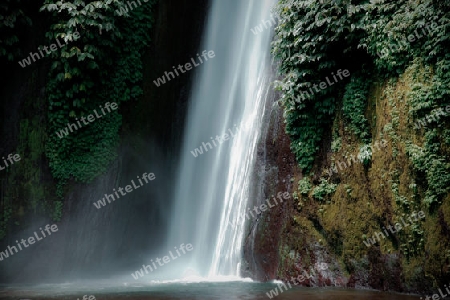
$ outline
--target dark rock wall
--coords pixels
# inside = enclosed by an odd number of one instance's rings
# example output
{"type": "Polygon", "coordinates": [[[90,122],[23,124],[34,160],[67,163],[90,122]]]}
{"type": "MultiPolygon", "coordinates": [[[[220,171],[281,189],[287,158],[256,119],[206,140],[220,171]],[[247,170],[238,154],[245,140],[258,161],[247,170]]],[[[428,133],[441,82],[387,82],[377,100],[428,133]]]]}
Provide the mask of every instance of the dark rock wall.
{"type": "Polygon", "coordinates": [[[412,120],[408,114],[410,110],[410,94],[418,80],[414,73],[408,70],[390,83],[374,84],[368,97],[367,114],[372,121],[372,141],[387,140],[387,147],[381,151],[374,151],[370,167],[358,162],[341,169],[330,178],[325,171],[331,165],[331,161],[342,161],[359,151],[360,143],[348,127],[341,113],[338,109],[333,124],[324,138],[313,169],[312,186],[307,193],[301,194],[297,187],[302,175],[289,149],[289,141],[284,132],[281,108],[268,106],[267,126],[263,128],[255,170],[254,189],[251,199],[256,203],[261,203],[267,198],[280,192],[289,191],[291,199],[265,212],[255,221],[250,224],[249,233],[245,241],[244,255],[246,262],[244,266],[245,275],[261,280],[279,279],[285,281],[305,275],[299,284],[303,286],[336,286],[354,288],[370,288],[379,290],[418,293],[434,292],[448,282],[450,265],[450,259],[448,226],[450,218],[450,194],[443,198],[441,207],[434,209],[427,208],[421,197],[415,195],[410,183],[416,180],[404,143],[410,140],[422,141],[421,133],[413,131],[412,120]],[[424,219],[404,228],[399,232],[387,237],[372,245],[363,243],[377,232],[381,232],[383,227],[399,221],[401,217],[406,217],[399,201],[399,194],[412,201],[410,212],[422,210],[425,214],[424,219]],[[329,184],[336,184],[334,191],[321,200],[314,196],[314,188],[319,185],[319,178],[325,178],[329,184]],[[331,151],[331,132],[342,141],[338,150],[331,151]],[[423,245],[414,244],[412,238],[418,231],[423,245]],[[395,117],[402,121],[393,127],[395,117]]]}
{"type": "MultiPolygon", "coordinates": [[[[108,172],[89,184],[70,184],[70,190],[64,200],[62,221],[58,222],[58,232],[37,243],[2,262],[1,282],[26,282],[97,278],[106,278],[115,273],[135,270],[154,251],[164,242],[164,228],[169,221],[170,199],[178,151],[182,141],[183,127],[192,77],[195,73],[191,72],[178,77],[158,88],[152,82],[174,66],[187,61],[197,53],[209,4],[209,0],[169,0],[159,2],[154,8],[155,22],[152,32],[152,42],[144,57],[144,94],[139,101],[121,105],[123,120],[118,159],[112,163],[108,172]],[[131,180],[150,172],[155,173],[156,179],[100,209],[96,209],[92,203],[111,193],[112,189],[130,184],[131,180]]],[[[2,119],[2,151],[14,151],[20,134],[19,123],[30,115],[40,117],[44,129],[46,116],[44,88],[46,81],[48,62],[43,61],[41,65],[35,63],[24,72],[2,77],[11,84],[1,88],[1,95],[7,96],[1,107],[2,119]],[[33,109],[32,103],[36,101],[36,94],[40,95],[41,109],[33,109]]],[[[42,225],[55,223],[47,216],[36,216],[33,211],[26,211],[20,217],[20,225],[11,226],[6,238],[0,242],[0,249],[4,249],[17,239],[31,236],[42,225]]],[[[45,186],[50,194],[54,193],[54,183],[47,167],[45,156],[41,153],[40,168],[41,178],[31,186],[45,186]]],[[[28,191],[23,183],[17,183],[17,191],[22,195],[23,207],[14,206],[13,214],[29,206],[28,191]]],[[[6,176],[2,178],[1,194],[12,185],[6,176]]],[[[44,37],[45,26],[39,26],[32,35],[44,37]]],[[[32,39],[28,46],[35,50],[39,42],[32,39]]],[[[31,153],[20,153],[23,158],[31,153]]],[[[10,198],[1,201],[16,201],[10,198]]],[[[37,10],[39,5],[32,8],[37,10]]]]}
{"type": "MultiPolygon", "coordinates": [[[[257,147],[257,157],[254,169],[252,188],[250,194],[250,207],[258,206],[270,199],[270,204],[274,205],[273,195],[277,198],[277,194],[287,192],[291,195],[293,174],[298,172],[294,156],[290,150],[290,139],[285,133],[282,112],[282,108],[275,104],[278,94],[272,91],[266,104],[266,110],[260,135],[260,140],[257,147]]],[[[280,258],[279,253],[280,235],[284,226],[289,222],[289,217],[293,208],[292,199],[287,199],[273,207],[249,222],[244,244],[244,256],[243,275],[255,278],[256,280],[267,281],[277,277],[277,270],[280,258]]]]}

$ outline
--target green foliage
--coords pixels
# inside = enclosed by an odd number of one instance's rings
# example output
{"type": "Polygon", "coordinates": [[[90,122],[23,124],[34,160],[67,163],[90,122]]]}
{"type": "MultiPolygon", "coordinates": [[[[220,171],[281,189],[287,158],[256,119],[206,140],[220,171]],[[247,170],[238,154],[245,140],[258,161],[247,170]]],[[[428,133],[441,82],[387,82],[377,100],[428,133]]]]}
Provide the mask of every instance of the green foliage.
{"type": "MultiPolygon", "coordinates": [[[[45,180],[45,174],[42,170],[43,163],[45,162],[45,143],[47,138],[46,127],[46,121],[43,117],[45,110],[46,98],[38,96],[27,95],[21,105],[22,111],[19,124],[18,132],[17,147],[13,152],[19,154],[22,159],[6,170],[8,174],[0,173],[0,177],[4,180],[7,187],[2,193],[4,213],[0,214],[0,239],[10,230],[9,226],[20,223],[21,227],[27,226],[29,213],[36,215],[48,216],[52,215],[50,207],[55,199],[55,189],[51,181],[45,180]]],[[[38,77],[38,71],[34,69],[26,84],[34,87],[35,81],[38,77]]]]}
{"type": "Polygon", "coordinates": [[[426,193],[423,202],[428,206],[440,203],[442,199],[450,190],[450,164],[446,158],[439,155],[439,148],[438,139],[435,129],[427,132],[426,137],[427,140],[423,148],[408,142],[406,150],[408,155],[412,163],[414,168],[417,172],[417,181],[423,184],[426,189],[426,193]]]}
{"type": "Polygon", "coordinates": [[[342,108],[344,117],[349,121],[349,126],[356,136],[358,136],[363,142],[368,143],[370,142],[370,133],[368,121],[365,116],[365,112],[367,107],[367,101],[370,84],[370,81],[364,76],[357,74],[357,76],[352,76],[350,83],[345,88],[345,93],[343,99],[343,108],[342,108]]]}
{"type": "Polygon", "coordinates": [[[338,137],[335,140],[334,138],[331,144],[331,151],[333,152],[337,152],[341,149],[342,145],[342,138],[338,137]]]}
{"type": "Polygon", "coordinates": [[[60,221],[62,216],[62,211],[63,205],[62,201],[55,201],[54,203],[54,207],[52,219],[57,222],[58,221],[60,221]]]}
{"type": "Polygon", "coordinates": [[[154,1],[149,1],[135,8],[126,16],[116,15],[114,11],[127,4],[117,0],[94,1],[89,3],[79,0],[68,2],[46,0],[40,11],[50,13],[53,23],[46,35],[52,44],[57,38],[68,41],[68,45],[59,52],[55,51],[51,53],[53,62],[47,87],[49,110],[49,138],[45,148],[52,174],[59,182],[57,195],[62,196],[64,184],[71,178],[83,182],[89,182],[104,172],[117,155],[116,150],[122,118],[118,111],[113,111],[63,138],[59,138],[56,134],[70,123],[76,124],[77,118],[86,117],[95,110],[100,111],[99,107],[108,102],[115,102],[119,104],[130,100],[135,100],[141,95],[142,67],[141,57],[144,47],[149,44],[149,33],[153,20],[150,13],[154,1]],[[81,37],[75,40],[76,32],[81,37]]]}
{"type": "Polygon", "coordinates": [[[12,218],[13,212],[12,204],[10,203],[9,203],[2,209],[0,217],[0,239],[4,238],[6,235],[7,231],[7,227],[8,221],[12,218]]]}
{"type": "Polygon", "coordinates": [[[443,143],[448,147],[450,147],[450,129],[445,129],[443,132],[443,143]]]}
{"type": "MultiPolygon", "coordinates": [[[[425,244],[425,240],[424,231],[421,227],[421,224],[417,222],[412,222],[410,228],[402,228],[402,231],[399,232],[398,236],[400,243],[400,249],[404,255],[408,258],[421,254],[424,249],[425,244]]],[[[400,223],[400,220],[397,221],[400,223]]]]}
{"type": "Polygon", "coordinates": [[[362,42],[372,56],[377,58],[375,61],[376,66],[385,74],[389,76],[401,74],[404,70],[415,57],[423,57],[430,63],[434,63],[439,57],[443,57],[446,53],[449,45],[450,37],[447,33],[449,29],[449,16],[447,12],[449,11],[449,4],[443,4],[447,9],[442,9],[433,1],[404,1],[384,1],[377,5],[366,5],[367,14],[364,19],[364,29],[367,33],[362,42]],[[409,41],[408,37],[415,34],[416,29],[418,33],[413,42],[409,41]],[[430,27],[434,22],[438,26],[435,28],[430,27]],[[424,29],[427,34],[420,34],[424,29]]]}
{"type": "MultiPolygon", "coordinates": [[[[372,78],[384,78],[394,80],[408,68],[415,65],[413,75],[415,84],[407,97],[410,105],[409,116],[414,119],[422,118],[432,111],[450,104],[450,34],[450,3],[429,0],[419,1],[402,0],[398,1],[337,1],[279,0],[276,10],[280,22],[275,30],[276,35],[272,47],[272,52],[279,62],[280,80],[275,82],[275,86],[281,93],[280,102],[284,108],[286,131],[291,139],[291,148],[304,174],[310,173],[324,133],[330,130],[336,108],[342,105],[344,121],[364,144],[370,144],[371,136],[367,113],[367,98],[372,78]],[[300,101],[302,93],[322,81],[338,68],[351,70],[351,80],[343,90],[344,83],[338,83],[314,95],[313,99],[300,101]]],[[[429,205],[440,202],[450,185],[448,158],[448,147],[441,147],[449,144],[448,118],[443,117],[441,121],[426,127],[437,131],[426,132],[424,147],[409,144],[408,153],[418,177],[416,181],[426,189],[425,203],[429,205]]],[[[390,134],[400,126],[401,118],[397,109],[393,109],[391,129],[390,134]]],[[[391,136],[393,143],[393,154],[396,158],[400,152],[396,145],[399,141],[397,136],[391,136]]],[[[339,141],[333,138],[332,151],[339,149],[339,141]]],[[[362,159],[366,166],[370,164],[371,152],[362,159]]],[[[403,206],[410,201],[398,197],[398,202],[403,206]]]]}
{"type": "MultiPolygon", "coordinates": [[[[421,146],[417,145],[410,141],[406,145],[407,154],[416,172],[417,180],[426,191],[423,202],[428,206],[441,203],[442,199],[450,190],[450,165],[448,161],[448,148],[443,147],[450,138],[448,127],[448,118],[439,115],[436,121],[419,130],[417,134],[424,133],[425,143],[421,146]]],[[[448,71],[450,67],[450,55],[446,54],[441,58],[439,58],[434,68],[424,65],[423,60],[415,59],[412,66],[413,74],[418,83],[414,85],[412,92],[409,94],[410,106],[409,112],[410,116],[417,120],[425,117],[435,110],[440,108],[444,110],[447,105],[450,105],[450,75],[448,71]]]]}
{"type": "Polygon", "coordinates": [[[357,156],[360,161],[362,161],[363,165],[367,166],[370,164],[372,157],[372,149],[370,144],[367,144],[360,147],[360,148],[357,156]]]}
{"type": "Polygon", "coordinates": [[[301,194],[306,195],[309,193],[312,187],[312,185],[310,181],[309,177],[304,177],[303,179],[299,180],[298,185],[298,190],[299,190],[301,194]]]}
{"type": "Polygon", "coordinates": [[[317,199],[318,200],[323,201],[327,195],[331,195],[332,194],[336,191],[337,185],[338,184],[330,184],[326,179],[322,178],[320,180],[320,184],[316,186],[313,190],[312,194],[313,198],[317,199]]]}
{"type": "Polygon", "coordinates": [[[19,40],[18,31],[30,27],[32,23],[30,18],[26,16],[21,8],[24,4],[19,0],[3,0],[0,4],[0,57],[5,56],[11,61],[21,57],[23,54],[18,47],[19,40]]]}
{"type": "Polygon", "coordinates": [[[409,211],[412,205],[412,202],[408,200],[408,198],[402,195],[401,194],[399,190],[399,182],[398,178],[395,178],[391,185],[392,187],[392,191],[393,197],[397,206],[402,208],[405,211],[409,211]]]}
{"type": "MultiPolygon", "coordinates": [[[[329,129],[332,122],[339,96],[343,89],[345,83],[339,82],[314,95],[313,100],[299,101],[302,91],[307,91],[315,85],[323,81],[338,69],[351,69],[351,65],[340,66],[343,61],[350,61],[350,57],[360,57],[363,52],[357,48],[361,30],[360,20],[363,14],[361,5],[354,5],[347,1],[339,1],[339,3],[321,3],[314,1],[298,1],[280,0],[277,9],[279,17],[279,26],[275,29],[276,37],[272,45],[272,52],[280,62],[279,70],[285,77],[275,83],[276,89],[283,91],[280,101],[284,107],[285,113],[286,130],[292,140],[291,148],[304,172],[308,173],[311,169],[319,143],[325,130],[329,129]]],[[[359,58],[352,58],[352,64],[358,64],[359,58]]]]}

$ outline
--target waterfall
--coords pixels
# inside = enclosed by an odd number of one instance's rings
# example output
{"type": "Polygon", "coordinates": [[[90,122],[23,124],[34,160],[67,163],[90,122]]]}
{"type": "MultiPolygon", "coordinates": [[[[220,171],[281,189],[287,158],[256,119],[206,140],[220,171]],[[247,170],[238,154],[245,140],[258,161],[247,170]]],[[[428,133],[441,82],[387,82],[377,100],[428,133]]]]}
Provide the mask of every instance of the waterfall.
{"type": "MultiPolygon", "coordinates": [[[[208,17],[201,48],[198,53],[214,51],[215,56],[197,67],[191,96],[180,157],[179,171],[174,182],[174,196],[172,216],[166,247],[172,249],[182,243],[190,243],[195,247],[193,251],[172,264],[172,274],[178,278],[189,275],[195,275],[210,279],[220,276],[229,276],[240,277],[239,270],[242,254],[242,243],[244,234],[251,173],[256,153],[257,140],[268,92],[271,88],[270,41],[275,21],[270,13],[276,0],[213,0],[208,17]],[[202,155],[196,148],[203,151],[202,155]]],[[[197,58],[197,52],[192,57],[197,58]]],[[[247,213],[247,218],[253,216],[247,213]]]]}

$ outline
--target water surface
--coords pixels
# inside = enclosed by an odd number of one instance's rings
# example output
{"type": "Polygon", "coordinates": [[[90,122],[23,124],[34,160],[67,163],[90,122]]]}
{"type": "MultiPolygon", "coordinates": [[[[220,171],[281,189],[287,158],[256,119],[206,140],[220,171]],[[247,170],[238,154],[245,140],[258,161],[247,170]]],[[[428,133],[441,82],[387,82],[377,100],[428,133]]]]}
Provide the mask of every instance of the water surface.
{"type": "MultiPolygon", "coordinates": [[[[48,284],[44,285],[5,287],[0,287],[0,299],[31,299],[35,300],[52,299],[82,299],[83,295],[94,295],[97,300],[106,299],[123,299],[138,300],[149,299],[160,300],[164,299],[205,300],[215,299],[220,300],[254,300],[271,299],[265,294],[278,286],[272,283],[242,282],[206,282],[188,283],[184,282],[162,283],[120,283],[114,284],[97,282],[93,283],[62,284],[54,285],[48,284]]],[[[418,295],[406,295],[373,291],[354,290],[338,288],[310,288],[293,286],[291,290],[285,291],[272,299],[286,300],[303,299],[307,300],[322,299],[347,300],[353,299],[376,300],[418,300],[418,295]]]]}

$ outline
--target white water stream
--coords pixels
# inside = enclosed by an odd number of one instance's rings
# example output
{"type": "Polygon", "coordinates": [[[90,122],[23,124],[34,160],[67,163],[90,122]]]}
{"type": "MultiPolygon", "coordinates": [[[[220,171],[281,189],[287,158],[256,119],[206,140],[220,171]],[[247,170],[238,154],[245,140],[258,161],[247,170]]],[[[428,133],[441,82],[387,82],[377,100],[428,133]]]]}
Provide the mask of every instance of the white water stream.
{"type": "Polygon", "coordinates": [[[195,250],[180,259],[172,265],[171,272],[173,277],[178,278],[195,275],[212,280],[225,276],[232,278],[240,277],[239,270],[241,262],[245,219],[241,216],[245,215],[249,194],[250,177],[256,154],[256,146],[267,95],[270,89],[270,39],[274,28],[263,28],[262,32],[255,34],[250,30],[266,21],[267,27],[275,0],[213,0],[208,17],[202,45],[198,52],[214,51],[215,57],[210,59],[195,69],[196,75],[193,86],[182,148],[178,176],[174,182],[175,194],[171,223],[168,235],[167,250],[184,243],[191,243],[195,250]],[[203,153],[196,157],[191,153],[202,146],[203,153]],[[227,132],[229,140],[215,141],[216,136],[223,137],[227,132]]]}

